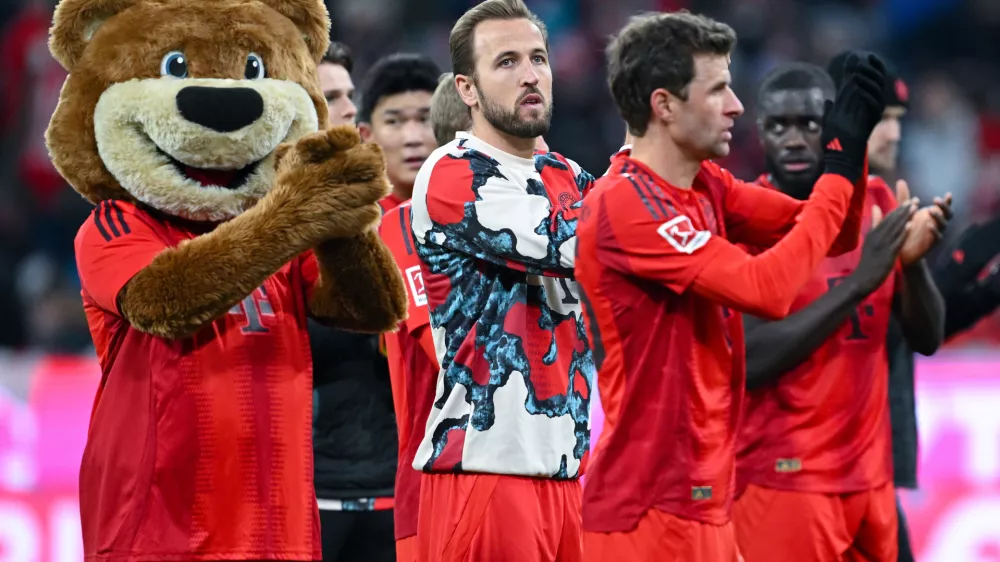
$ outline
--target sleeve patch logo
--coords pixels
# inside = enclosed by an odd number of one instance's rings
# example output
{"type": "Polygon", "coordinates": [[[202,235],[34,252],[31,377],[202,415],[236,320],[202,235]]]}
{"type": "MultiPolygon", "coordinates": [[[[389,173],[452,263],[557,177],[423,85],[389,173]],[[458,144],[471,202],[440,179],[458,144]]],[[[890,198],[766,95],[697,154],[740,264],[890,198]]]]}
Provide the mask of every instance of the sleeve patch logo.
{"type": "Polygon", "coordinates": [[[419,264],[406,269],[405,274],[414,302],[417,306],[427,306],[427,300],[425,287],[422,277],[422,273],[419,264]]]}
{"type": "Polygon", "coordinates": [[[680,215],[662,224],[658,228],[656,232],[666,240],[678,251],[689,255],[705,245],[711,237],[710,231],[699,231],[695,229],[690,219],[684,215],[680,215]]]}

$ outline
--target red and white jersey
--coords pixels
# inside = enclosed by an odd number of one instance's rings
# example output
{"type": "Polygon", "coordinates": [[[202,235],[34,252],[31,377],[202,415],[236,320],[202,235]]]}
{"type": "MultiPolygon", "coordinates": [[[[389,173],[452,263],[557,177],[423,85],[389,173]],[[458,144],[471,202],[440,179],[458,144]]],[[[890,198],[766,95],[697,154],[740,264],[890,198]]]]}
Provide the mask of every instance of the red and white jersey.
{"type": "Polygon", "coordinates": [[[589,404],[594,366],[582,319],[579,296],[573,273],[576,249],[575,231],[582,199],[594,178],[567,159],[552,152],[521,158],[502,151],[469,134],[460,132],[457,139],[435,151],[419,171],[412,199],[412,230],[421,264],[440,371],[433,405],[413,467],[425,471],[462,471],[573,479],[581,473],[589,447],[589,404]]]}

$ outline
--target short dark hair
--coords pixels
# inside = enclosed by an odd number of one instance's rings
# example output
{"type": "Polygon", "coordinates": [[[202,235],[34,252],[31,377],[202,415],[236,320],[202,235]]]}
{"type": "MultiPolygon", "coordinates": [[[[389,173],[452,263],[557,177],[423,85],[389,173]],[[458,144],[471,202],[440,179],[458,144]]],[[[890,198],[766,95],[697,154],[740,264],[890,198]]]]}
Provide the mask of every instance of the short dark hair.
{"type": "Polygon", "coordinates": [[[446,144],[455,139],[456,132],[470,129],[472,124],[470,109],[464,102],[459,94],[455,84],[455,73],[446,73],[441,76],[439,83],[432,97],[431,104],[430,117],[436,140],[439,146],[446,144]]]}
{"type": "Polygon", "coordinates": [[[449,42],[453,71],[457,75],[462,75],[474,78],[476,58],[475,49],[475,29],[480,23],[493,20],[505,20],[526,19],[537,26],[541,33],[547,50],[548,48],[548,36],[546,26],[539,17],[528,9],[522,0],[486,0],[465,12],[455,23],[450,33],[449,42]]]}
{"type": "Polygon", "coordinates": [[[438,84],[438,78],[441,72],[437,64],[426,55],[415,53],[394,53],[381,58],[367,72],[361,92],[361,103],[358,114],[358,122],[369,122],[376,106],[385,97],[412,91],[424,91],[433,94],[438,84]]]}
{"type": "Polygon", "coordinates": [[[342,66],[349,74],[353,71],[353,60],[351,51],[345,44],[338,42],[331,42],[326,52],[322,58],[321,63],[328,63],[342,66]]]}
{"type": "Polygon", "coordinates": [[[762,80],[758,88],[756,105],[758,115],[763,111],[762,104],[766,96],[774,92],[792,90],[806,90],[816,88],[821,90],[825,99],[833,100],[836,94],[836,87],[832,78],[824,69],[816,65],[803,62],[789,62],[778,66],[771,70],[762,80]]]}
{"type": "Polygon", "coordinates": [[[671,13],[650,13],[633,16],[629,22],[610,43],[606,51],[608,62],[608,79],[613,98],[631,133],[638,136],[645,134],[651,114],[650,97],[656,89],[663,88],[682,99],[687,99],[689,85],[695,76],[694,59],[696,55],[729,55],[735,45],[736,33],[730,26],[707,17],[683,10],[671,13]]]}

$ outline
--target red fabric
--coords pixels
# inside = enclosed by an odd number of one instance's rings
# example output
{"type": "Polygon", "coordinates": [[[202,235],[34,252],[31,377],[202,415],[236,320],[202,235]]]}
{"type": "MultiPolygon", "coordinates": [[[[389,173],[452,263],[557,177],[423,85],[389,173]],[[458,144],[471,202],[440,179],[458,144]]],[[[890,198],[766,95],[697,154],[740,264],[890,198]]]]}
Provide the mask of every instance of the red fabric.
{"type": "Polygon", "coordinates": [[[588,531],[615,532],[631,530],[649,508],[718,526],[729,522],[735,470],[735,440],[745,383],[744,344],[741,317],[727,309],[783,311],[831,246],[850,198],[850,186],[844,180],[826,175],[826,187],[818,187],[818,200],[797,213],[758,211],[770,221],[750,217],[755,203],[783,200],[765,189],[742,184],[713,164],[706,162],[690,190],[675,189],[636,160],[625,158],[619,170],[599,180],[590,197],[585,199],[577,235],[576,277],[583,291],[588,332],[592,339],[606,424],[591,461],[583,505],[584,528],[588,531]],[[730,223],[748,239],[759,240],[786,231],[785,221],[804,220],[810,227],[783,236],[773,249],[753,258],[727,240],[730,223]]]}
{"type": "Polygon", "coordinates": [[[396,542],[396,562],[417,562],[418,558],[418,544],[416,536],[412,535],[405,538],[397,539],[396,542]]]}
{"type": "Polygon", "coordinates": [[[712,258],[711,241],[724,236],[723,185],[702,173],[691,191],[674,189],[631,158],[622,160],[622,168],[599,180],[590,197],[584,200],[583,219],[577,229],[576,276],[583,293],[588,331],[592,338],[606,425],[590,461],[584,495],[583,520],[586,531],[617,532],[632,530],[649,508],[717,525],[728,522],[733,470],[733,442],[744,378],[742,330],[738,318],[718,304],[685,291],[712,258]],[[679,230],[661,232],[662,226],[678,219],[679,230]]]}
{"type": "MultiPolygon", "coordinates": [[[[886,337],[896,286],[900,277],[898,271],[890,274],[882,286],[864,300],[850,319],[803,363],[782,377],[776,385],[747,392],[745,403],[746,413],[738,444],[738,479],[742,485],[750,483],[771,488],[809,492],[840,493],[868,490],[892,481],[891,434],[888,401],[888,365],[886,337]]],[[[795,299],[790,313],[802,310],[852,273],[859,263],[863,250],[859,247],[853,252],[825,260],[795,299]]],[[[894,197],[882,180],[869,183],[863,226],[865,233],[871,229],[871,206],[878,205],[886,215],[898,206],[894,197]]]]}
{"type": "Polygon", "coordinates": [[[397,331],[386,333],[385,338],[399,439],[398,465],[395,488],[395,535],[397,540],[417,534],[420,489],[420,473],[413,468],[414,458],[421,441],[434,398],[439,368],[435,357],[427,353],[434,348],[430,330],[426,295],[423,284],[419,258],[416,253],[411,228],[411,205],[406,202],[385,214],[380,226],[380,235],[392,253],[406,284],[408,296],[408,318],[400,324],[397,331]]]}
{"type": "Polygon", "coordinates": [[[400,198],[394,193],[390,193],[378,201],[378,203],[382,210],[382,214],[384,215],[401,204],[404,200],[400,198]]]}
{"type": "Polygon", "coordinates": [[[195,335],[184,340],[166,340],[137,331],[124,320],[114,303],[121,288],[160,252],[196,236],[177,224],[163,222],[126,202],[103,203],[82,226],[75,241],[85,311],[103,371],[80,470],[80,504],[85,555],[89,561],[122,560],[318,559],[321,555],[318,512],[314,495],[311,438],[312,376],[300,261],[285,266],[240,304],[195,335]]]}
{"type": "MultiPolygon", "coordinates": [[[[866,215],[865,202],[868,196],[868,181],[876,181],[885,182],[879,178],[867,175],[867,161],[866,159],[865,174],[854,186],[846,215],[837,237],[827,255],[833,257],[855,250],[859,246],[862,223],[866,215]]],[[[754,183],[761,187],[766,188],[776,193],[781,193],[777,186],[771,183],[769,174],[762,174],[754,183]]],[[[758,252],[772,246],[775,240],[768,244],[759,244],[747,243],[751,249],[758,252]]],[[[752,213],[755,209],[751,207],[747,210],[752,213]]],[[[804,205],[804,202],[796,202],[800,205],[804,205]]]]}
{"type": "Polygon", "coordinates": [[[576,480],[558,480],[489,474],[422,474],[419,540],[419,562],[485,562],[506,561],[529,562],[579,562],[582,557],[582,541],[580,525],[580,483],[576,480]]]}
{"type": "Polygon", "coordinates": [[[747,562],[825,562],[833,560],[848,562],[896,562],[898,554],[896,498],[893,486],[888,484],[872,490],[850,494],[824,494],[774,490],[755,486],[750,486],[734,505],[734,520],[738,545],[747,562]]]}
{"type": "MultiPolygon", "coordinates": [[[[694,292],[709,299],[754,315],[774,319],[786,316],[795,294],[809,279],[814,269],[830,251],[841,230],[854,190],[841,176],[824,174],[817,183],[810,200],[795,217],[795,221],[808,223],[810,227],[784,236],[769,250],[756,256],[750,256],[744,250],[717,237],[709,241],[706,246],[707,254],[714,258],[708,262],[693,283],[694,292]]],[[[727,191],[743,194],[741,204],[745,213],[762,212],[754,210],[774,200],[763,196],[767,190],[760,188],[751,191],[742,181],[739,189],[727,191]],[[754,196],[748,199],[746,193],[754,196]]],[[[727,220],[732,198],[728,194],[725,200],[727,220]]],[[[751,237],[740,237],[733,240],[743,243],[753,242],[751,237]]],[[[727,174],[726,179],[736,182],[727,174]]]]}
{"type": "Polygon", "coordinates": [[[635,529],[627,532],[602,533],[584,532],[584,562],[650,561],[665,562],[744,562],[738,551],[733,523],[714,525],[677,517],[652,508],[641,518],[635,529]]]}

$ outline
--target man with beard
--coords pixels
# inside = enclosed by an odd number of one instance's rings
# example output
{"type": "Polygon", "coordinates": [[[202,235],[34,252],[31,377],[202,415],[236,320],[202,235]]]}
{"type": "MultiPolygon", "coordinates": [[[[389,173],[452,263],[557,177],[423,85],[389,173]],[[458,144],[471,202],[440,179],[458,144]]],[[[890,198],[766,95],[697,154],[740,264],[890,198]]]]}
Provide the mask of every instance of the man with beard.
{"type": "MultiPolygon", "coordinates": [[[[893,485],[887,388],[888,368],[885,339],[891,314],[899,318],[908,342],[925,355],[933,354],[943,339],[944,305],[921,258],[936,242],[951,215],[948,198],[914,214],[915,204],[901,181],[894,196],[885,183],[868,179],[863,225],[863,247],[823,261],[811,279],[796,296],[788,317],[770,323],[746,316],[746,410],[737,445],[737,483],[739,495],[733,510],[738,545],[747,562],[851,560],[893,561],[897,560],[895,497],[893,485]]],[[[822,143],[824,106],[834,95],[834,82],[820,67],[794,63],[780,66],[765,78],[758,93],[758,121],[769,172],[758,183],[802,200],[810,196],[830,149],[822,143]]]]}
{"type": "Polygon", "coordinates": [[[435,397],[413,467],[422,471],[418,527],[420,561],[466,560],[577,561],[581,556],[579,480],[589,444],[589,393],[595,371],[581,316],[579,296],[574,280],[575,232],[581,202],[594,178],[557,153],[536,153],[537,138],[548,131],[552,108],[552,79],[545,26],[520,0],[488,0],[466,11],[451,30],[450,47],[456,88],[471,113],[472,129],[435,151],[418,173],[412,201],[412,229],[425,287],[439,370],[435,397]]]}

